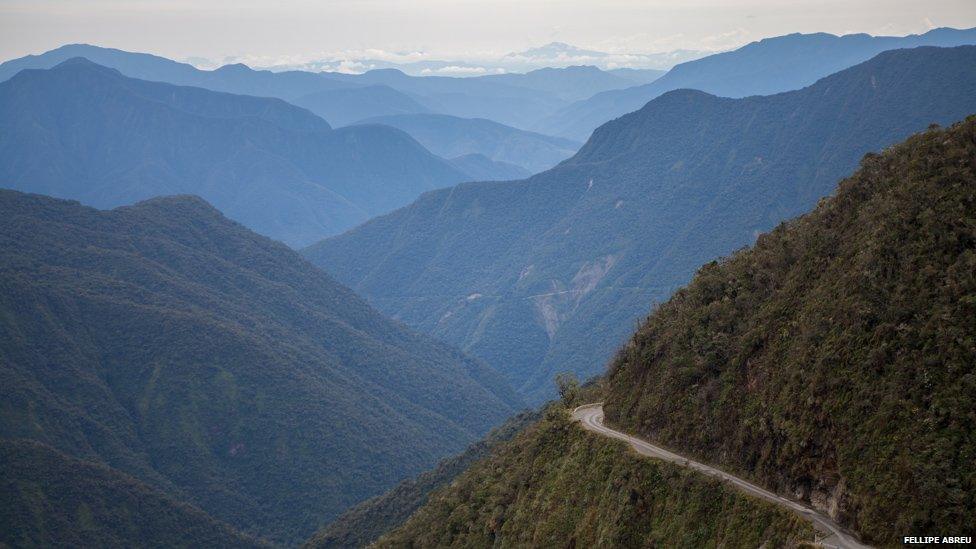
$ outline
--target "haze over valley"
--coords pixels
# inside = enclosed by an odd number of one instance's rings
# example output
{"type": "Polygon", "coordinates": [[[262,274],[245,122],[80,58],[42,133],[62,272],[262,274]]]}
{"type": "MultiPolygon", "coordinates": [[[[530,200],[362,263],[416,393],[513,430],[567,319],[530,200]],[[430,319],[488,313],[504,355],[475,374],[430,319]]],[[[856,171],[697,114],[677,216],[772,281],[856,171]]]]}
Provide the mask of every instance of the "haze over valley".
{"type": "Polygon", "coordinates": [[[961,544],[976,533],[976,9],[967,2],[690,2],[415,2],[314,3],[50,2],[0,5],[0,221],[0,545],[7,547],[893,547],[930,534],[961,544]]]}

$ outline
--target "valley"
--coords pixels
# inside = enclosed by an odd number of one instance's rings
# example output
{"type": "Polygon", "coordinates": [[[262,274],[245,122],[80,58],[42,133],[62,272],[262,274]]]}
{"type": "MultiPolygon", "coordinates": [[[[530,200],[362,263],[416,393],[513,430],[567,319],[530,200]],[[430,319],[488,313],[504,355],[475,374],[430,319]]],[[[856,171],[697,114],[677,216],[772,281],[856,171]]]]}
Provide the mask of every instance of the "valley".
{"type": "Polygon", "coordinates": [[[571,377],[557,377],[560,399],[546,404],[543,418],[441,489],[405,522],[379,539],[378,546],[591,545],[762,546],[898,546],[905,532],[938,529],[965,531],[973,523],[972,392],[976,351],[972,337],[976,250],[976,116],[945,129],[934,126],[881,153],[866,155],[858,169],[811,212],[785,223],[729,257],[703,265],[691,282],[650,314],[617,353],[607,373],[581,386],[571,377]],[[661,467],[665,464],[692,476],[681,492],[657,502],[654,494],[676,488],[670,476],[647,478],[629,467],[661,467]],[[748,526],[740,530],[727,521],[746,516],[748,526]],[[921,380],[932,391],[919,393],[911,379],[921,380]],[[601,443],[618,450],[592,450],[601,443]]]}
{"type": "Polygon", "coordinates": [[[737,0],[708,8],[634,2],[398,2],[201,4],[81,2],[0,6],[0,224],[0,547],[607,548],[889,548],[936,533],[965,541],[976,521],[976,11],[951,0],[898,4],[854,0],[835,10],[798,2],[759,7],[737,0]]]}
{"type": "Polygon", "coordinates": [[[976,111],[976,73],[964,69],[976,64],[976,46],[924,48],[891,51],[797,91],[740,99],[721,98],[690,90],[676,90],[649,102],[644,108],[603,125],[576,155],[550,170],[515,183],[469,183],[425,194],[412,204],[301,251],[308,259],[363,295],[380,310],[421,331],[448,342],[494,366],[529,402],[538,403],[554,396],[553,375],[568,370],[585,379],[601,373],[614,352],[653,304],[663,302],[704,263],[752,243],[758,234],[813,207],[867,153],[890,145],[933,123],[949,124],[976,111]]]}

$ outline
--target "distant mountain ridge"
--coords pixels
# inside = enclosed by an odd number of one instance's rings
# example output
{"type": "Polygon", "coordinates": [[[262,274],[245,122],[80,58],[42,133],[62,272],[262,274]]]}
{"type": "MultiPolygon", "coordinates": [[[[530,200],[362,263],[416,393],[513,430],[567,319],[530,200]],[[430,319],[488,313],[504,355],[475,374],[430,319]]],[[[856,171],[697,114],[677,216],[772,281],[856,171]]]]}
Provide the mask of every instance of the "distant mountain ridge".
{"type": "Polygon", "coordinates": [[[551,395],[553,374],[567,369],[585,377],[596,375],[652,303],[662,301],[689,279],[699,265],[752,242],[755,235],[815,205],[866,152],[881,149],[933,123],[950,124],[976,110],[976,46],[891,50],[804,89],[772,96],[726,99],[687,89],[667,93],[636,112],[600,127],[577,155],[553,169],[521,182],[468,184],[426,194],[411,205],[303,250],[307,257],[362,294],[388,314],[485,360],[505,375],[526,397],[537,402],[551,395]]]}
{"type": "Polygon", "coordinates": [[[406,114],[371,118],[361,122],[387,125],[403,130],[435,154],[447,158],[471,154],[479,154],[499,162],[503,162],[522,167],[531,174],[543,171],[572,156],[583,145],[573,141],[520,130],[485,119],[466,119],[440,114],[406,114]]]}
{"type": "Polygon", "coordinates": [[[223,66],[213,70],[205,70],[157,56],[83,44],[71,44],[37,55],[27,56],[0,64],[0,81],[7,80],[23,69],[48,69],[70,58],[83,57],[96,63],[116,69],[130,77],[231,93],[278,98],[302,104],[334,125],[341,126],[364,118],[408,112],[437,112],[465,118],[487,118],[508,125],[523,128],[572,101],[586,97],[595,92],[632,85],[631,79],[590,67],[573,67],[491,77],[463,78],[409,76],[396,69],[380,69],[357,75],[337,73],[255,70],[238,63],[223,66]]]}
{"type": "MultiPolygon", "coordinates": [[[[600,92],[629,87],[632,80],[609,71],[605,71],[591,65],[589,66],[571,66],[563,68],[542,68],[524,74],[514,73],[480,76],[483,81],[501,82],[551,93],[563,100],[572,101],[584,99],[600,92]]],[[[647,78],[648,73],[656,72],[660,77],[665,71],[642,71],[641,76],[647,78]]]]}
{"type": "MultiPolygon", "coordinates": [[[[638,79],[652,79],[655,74],[660,75],[675,64],[708,55],[711,51],[676,50],[654,53],[610,53],[579,48],[563,43],[553,42],[545,45],[507,54],[499,58],[467,59],[451,59],[447,58],[414,60],[409,57],[405,59],[381,59],[367,55],[331,56],[327,58],[277,62],[269,60],[258,60],[254,66],[276,71],[297,70],[315,72],[340,72],[354,66],[356,72],[367,72],[372,70],[393,69],[418,77],[437,76],[476,78],[499,74],[522,74],[539,70],[567,68],[575,66],[590,66],[621,76],[620,71],[638,79]]],[[[212,67],[222,63],[211,59],[195,57],[186,60],[200,67],[212,67]]],[[[223,64],[249,59],[244,57],[224,57],[223,64]]]]}
{"type": "Polygon", "coordinates": [[[520,166],[491,159],[479,153],[472,153],[453,158],[449,160],[453,166],[471,176],[471,180],[478,181],[501,181],[522,179],[529,176],[531,172],[520,166]]]}
{"type": "Polygon", "coordinates": [[[753,95],[768,95],[803,88],[828,75],[865,61],[886,50],[927,46],[949,47],[976,44],[976,28],[963,30],[940,28],[922,34],[902,37],[872,36],[863,33],[838,36],[825,33],[784,35],[754,42],[733,51],[716,54],[677,65],[661,78],[643,86],[604,92],[570,105],[531,128],[550,135],[557,135],[584,141],[596,127],[626,113],[638,110],[649,101],[668,91],[678,89],[695,89],[719,96],[737,98],[753,95]]]}
{"type": "MultiPolygon", "coordinates": [[[[72,457],[135,478],[171,500],[186,502],[242,532],[283,544],[299,542],[348,507],[434,465],[442,457],[459,451],[520,408],[522,404],[497,373],[454,349],[413,332],[388,319],[285,246],[247,230],[195,196],[162,197],[105,212],[67,201],[2,189],[0,199],[0,439],[30,439],[72,457]]],[[[17,517],[76,512],[59,508],[28,508],[0,505],[0,523],[8,524],[17,517]]],[[[42,521],[19,524],[23,539],[43,539],[42,521]]],[[[62,479],[41,477],[45,493],[69,488],[62,479]]],[[[128,519],[133,525],[153,522],[134,507],[128,519]]],[[[133,500],[158,507],[159,495],[146,494],[133,500]]],[[[22,484],[13,484],[25,504],[33,500],[22,484]]]]}
{"type": "Polygon", "coordinates": [[[48,70],[26,70],[0,85],[0,186],[78,200],[104,209],[166,194],[192,193],[203,196],[232,218],[265,235],[298,247],[347,229],[371,217],[406,204],[425,191],[472,179],[446,161],[431,154],[405,133],[383,125],[334,129],[310,112],[277,99],[241,96],[124,77],[118,71],[78,58],[48,70]]]}
{"type": "Polygon", "coordinates": [[[81,57],[100,65],[115,69],[128,77],[185,86],[199,87],[215,91],[263,97],[276,97],[287,100],[321,90],[347,88],[352,85],[319,74],[296,71],[273,73],[269,71],[255,71],[242,64],[227,65],[212,71],[202,71],[190,65],[158,56],[84,44],[69,44],[44,53],[11,60],[0,64],[0,81],[7,81],[23,69],[48,69],[70,59],[81,57]]]}
{"type": "Polygon", "coordinates": [[[431,110],[416,100],[385,85],[370,85],[361,87],[330,89],[315,92],[294,98],[290,102],[298,106],[306,108],[338,126],[343,126],[374,117],[408,114],[429,113],[431,110]]]}

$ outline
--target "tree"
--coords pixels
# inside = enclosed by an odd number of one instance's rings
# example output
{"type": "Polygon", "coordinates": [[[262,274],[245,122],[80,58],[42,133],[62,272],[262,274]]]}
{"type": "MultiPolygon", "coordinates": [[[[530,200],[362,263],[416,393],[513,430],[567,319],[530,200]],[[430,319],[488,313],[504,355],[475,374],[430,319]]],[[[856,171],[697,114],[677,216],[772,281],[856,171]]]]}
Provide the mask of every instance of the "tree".
{"type": "Polygon", "coordinates": [[[577,376],[571,372],[563,372],[555,375],[555,382],[561,398],[564,404],[568,406],[575,402],[579,396],[580,386],[577,376]]]}

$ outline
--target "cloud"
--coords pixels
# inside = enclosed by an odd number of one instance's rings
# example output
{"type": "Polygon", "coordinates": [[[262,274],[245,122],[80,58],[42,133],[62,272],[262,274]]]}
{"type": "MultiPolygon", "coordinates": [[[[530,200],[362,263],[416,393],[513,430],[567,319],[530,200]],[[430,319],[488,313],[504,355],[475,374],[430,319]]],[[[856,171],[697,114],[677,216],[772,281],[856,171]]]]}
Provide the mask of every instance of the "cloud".
{"type": "Polygon", "coordinates": [[[706,36],[698,39],[701,49],[716,51],[723,51],[740,47],[745,44],[755,40],[753,33],[743,28],[737,28],[726,32],[706,36]]]}
{"type": "MultiPolygon", "coordinates": [[[[646,53],[632,51],[626,48],[640,46],[648,35],[634,35],[610,44],[601,44],[601,49],[586,49],[563,43],[555,42],[518,52],[503,54],[488,52],[456,52],[452,55],[440,55],[420,50],[394,51],[372,48],[317,52],[294,55],[257,55],[244,53],[225,57],[221,63],[209,63],[203,58],[194,58],[191,62],[196,66],[209,69],[221,64],[242,63],[257,69],[323,71],[347,73],[359,73],[382,68],[396,68],[413,75],[474,76],[512,72],[525,72],[546,67],[561,67],[591,65],[606,69],[626,68],[647,69],[666,69],[676,64],[705,56],[712,51],[677,50],[646,53]],[[610,51],[601,51],[603,45],[611,45],[610,51]]],[[[739,36],[736,31],[713,37],[710,41],[717,48],[739,36]]],[[[683,35],[678,34],[656,40],[660,44],[679,41],[683,35]]]]}
{"type": "Polygon", "coordinates": [[[428,59],[430,55],[421,51],[389,51],[381,49],[369,48],[352,50],[326,51],[292,55],[259,55],[244,53],[224,57],[223,64],[242,63],[255,68],[281,68],[300,69],[318,66],[341,67],[352,70],[358,63],[366,70],[374,66],[366,61],[381,61],[389,63],[402,64],[422,61],[428,59]]]}
{"type": "Polygon", "coordinates": [[[424,68],[419,72],[423,75],[463,76],[478,76],[493,73],[505,72],[500,69],[491,70],[485,67],[477,66],[466,66],[451,65],[447,66],[434,68],[424,68]]]}

